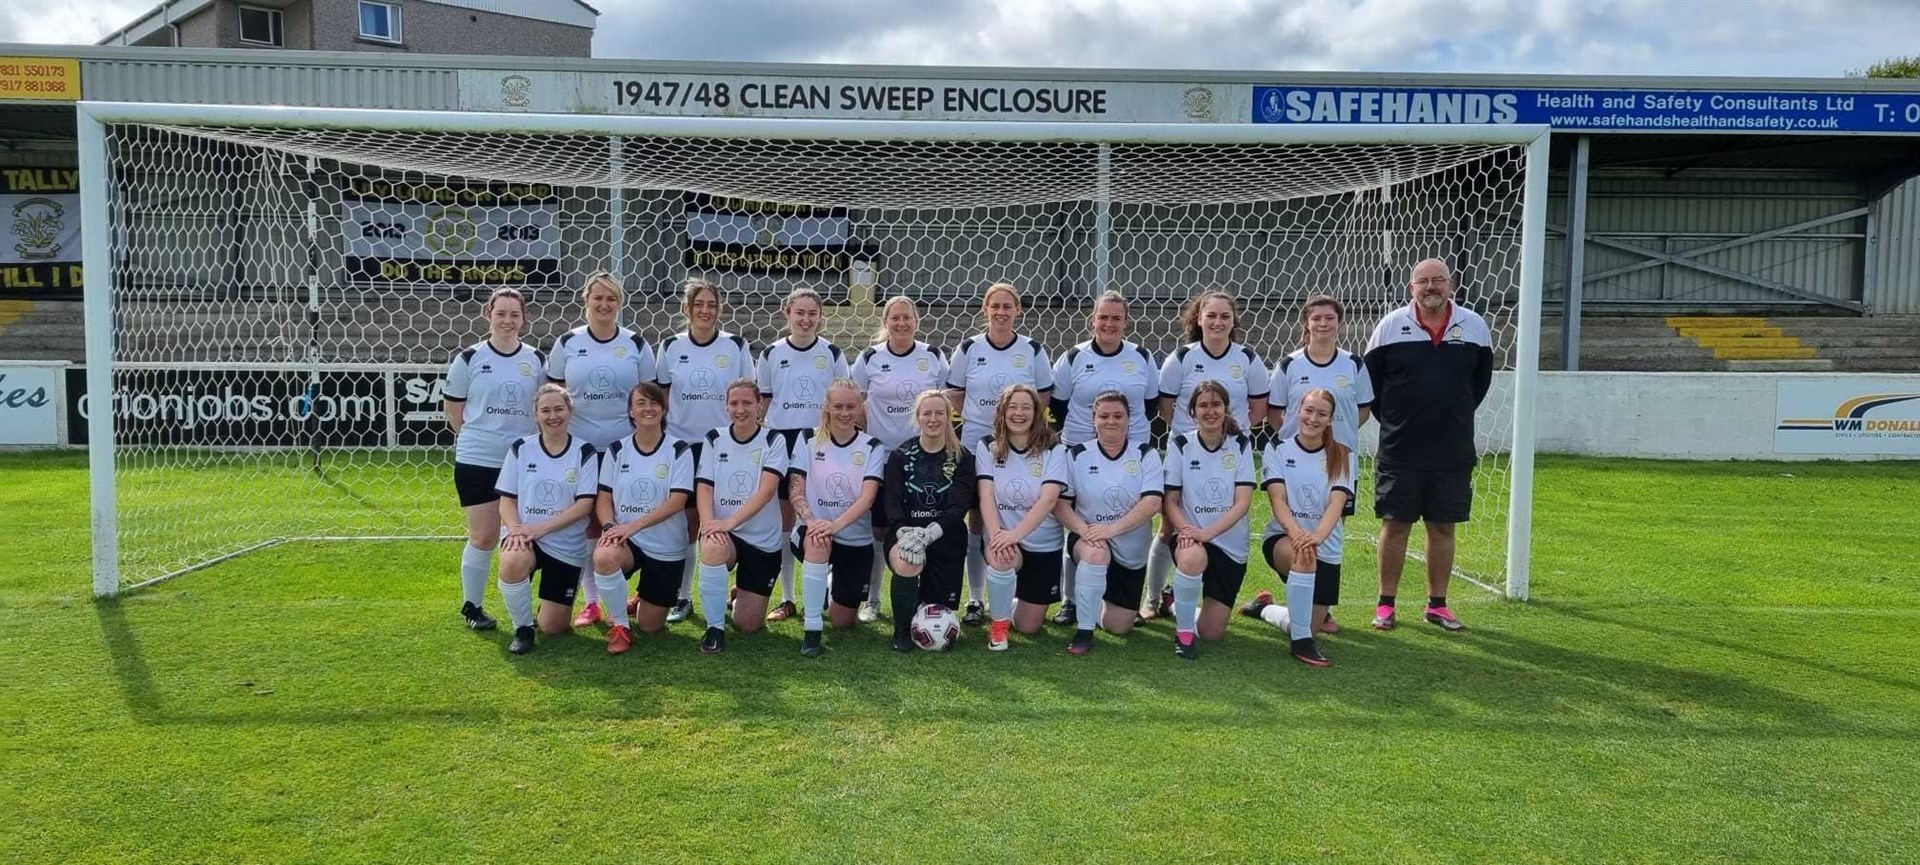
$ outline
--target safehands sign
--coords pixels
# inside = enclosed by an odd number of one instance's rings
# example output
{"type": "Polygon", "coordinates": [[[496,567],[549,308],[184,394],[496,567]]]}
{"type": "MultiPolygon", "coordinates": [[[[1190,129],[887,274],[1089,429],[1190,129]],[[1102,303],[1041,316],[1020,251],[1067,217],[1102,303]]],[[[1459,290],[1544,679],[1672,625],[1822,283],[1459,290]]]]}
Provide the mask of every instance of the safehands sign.
{"type": "Polygon", "coordinates": [[[1920,376],[1889,378],[1818,378],[1810,380],[1782,379],[1777,388],[1775,451],[1781,453],[1920,456],[1920,376]]]}
{"type": "Polygon", "coordinates": [[[1255,86],[1252,95],[1252,122],[1266,124],[1539,124],[1565,131],[1779,132],[1841,133],[1920,133],[1920,93],[1851,93],[1596,89],[1363,88],[1328,86],[1255,86]]]}

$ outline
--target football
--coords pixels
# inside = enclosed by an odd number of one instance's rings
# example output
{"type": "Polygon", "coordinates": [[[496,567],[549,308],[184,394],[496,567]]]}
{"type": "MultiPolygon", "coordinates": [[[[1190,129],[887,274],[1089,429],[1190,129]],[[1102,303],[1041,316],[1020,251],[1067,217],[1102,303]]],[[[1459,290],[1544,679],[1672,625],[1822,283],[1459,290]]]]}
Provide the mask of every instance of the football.
{"type": "Polygon", "coordinates": [[[910,630],[911,638],[919,648],[930,651],[945,651],[958,642],[961,632],[961,625],[954,611],[943,605],[928,604],[920,606],[912,620],[910,630]]]}

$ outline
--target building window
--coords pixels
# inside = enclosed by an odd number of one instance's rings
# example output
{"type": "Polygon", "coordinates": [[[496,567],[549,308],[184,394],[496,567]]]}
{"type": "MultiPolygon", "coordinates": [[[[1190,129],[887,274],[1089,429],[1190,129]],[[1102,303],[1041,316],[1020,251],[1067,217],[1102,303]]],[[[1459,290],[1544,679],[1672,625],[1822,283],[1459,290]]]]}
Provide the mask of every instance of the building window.
{"type": "Polygon", "coordinates": [[[395,43],[402,42],[401,25],[401,8],[394,4],[363,0],[358,4],[359,14],[359,35],[365,39],[395,43]]]}
{"type": "Polygon", "coordinates": [[[284,47],[284,40],[282,22],[282,13],[278,10],[243,5],[239,7],[240,39],[242,43],[284,47]]]}

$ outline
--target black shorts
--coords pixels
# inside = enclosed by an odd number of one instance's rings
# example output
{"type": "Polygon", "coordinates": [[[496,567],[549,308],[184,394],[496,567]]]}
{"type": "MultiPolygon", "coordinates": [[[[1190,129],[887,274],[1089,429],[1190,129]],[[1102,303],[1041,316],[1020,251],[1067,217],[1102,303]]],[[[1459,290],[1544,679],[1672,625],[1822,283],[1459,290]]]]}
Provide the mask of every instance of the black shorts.
{"type": "MultiPolygon", "coordinates": [[[[958,611],[964,580],[964,566],[968,534],[962,532],[957,535],[945,534],[928,548],[920,579],[919,600],[921,604],[938,604],[958,611]]],[[[882,554],[890,553],[893,544],[893,531],[888,531],[882,554]]]]}
{"type": "Polygon", "coordinates": [[[641,600],[658,607],[671,607],[678,600],[678,592],[685,563],[684,560],[663,560],[651,556],[629,539],[626,546],[634,562],[625,572],[625,577],[632,578],[637,571],[640,577],[635,587],[636,594],[641,600]]]}
{"type": "Polygon", "coordinates": [[[1203,597],[1230,606],[1235,604],[1247,571],[1247,563],[1236,561],[1213,543],[1208,542],[1203,544],[1207,557],[1207,564],[1202,574],[1203,586],[1203,597]]]}
{"type": "MultiPolygon", "coordinates": [[[[830,544],[828,559],[830,574],[830,599],[841,607],[855,608],[867,600],[871,584],[874,549],[873,545],[848,545],[835,541],[830,544]]],[[[805,553],[801,544],[790,540],[790,547],[796,559],[802,562],[804,569],[805,553]]],[[[796,533],[803,530],[797,526],[796,533]]]]}
{"type": "Polygon", "coordinates": [[[571,607],[575,599],[583,567],[568,563],[547,553],[537,540],[532,544],[535,558],[534,572],[538,575],[537,596],[540,600],[571,607]]]}
{"type": "MultiPolygon", "coordinates": [[[[1102,597],[1105,602],[1125,608],[1140,609],[1144,589],[1146,569],[1144,565],[1137,567],[1126,566],[1111,558],[1111,543],[1109,543],[1110,562],[1107,574],[1107,587],[1102,597]]],[[[1066,549],[1072,550],[1082,539],[1077,533],[1067,532],[1066,549]]],[[[1149,541],[1149,558],[1151,553],[1151,545],[1158,541],[1149,541]]],[[[1084,568],[1085,564],[1081,562],[1080,567],[1084,568]]]]}
{"type": "MultiPolygon", "coordinates": [[[[772,430],[773,435],[778,439],[790,458],[797,443],[805,438],[811,431],[807,429],[797,428],[772,430]]],[[[775,501],[782,502],[790,502],[789,485],[793,473],[789,472],[783,475],[777,489],[775,501]]]]}
{"type": "MultiPolygon", "coordinates": [[[[1337,606],[1340,596],[1341,564],[1317,560],[1316,564],[1313,604],[1321,606],[1337,606]]],[[[1283,533],[1276,533],[1268,536],[1263,543],[1262,547],[1265,560],[1283,586],[1287,579],[1287,574],[1276,564],[1273,549],[1285,537],[1283,533]]]]}
{"type": "Polygon", "coordinates": [[[1470,517],[1473,495],[1472,470],[1430,470],[1399,468],[1377,464],[1375,478],[1375,514],[1379,519],[1410,523],[1422,520],[1438,523],[1465,523],[1470,517]]]}
{"type": "Polygon", "coordinates": [[[1063,562],[1063,550],[1040,552],[1028,550],[1023,547],[1021,551],[1022,561],[1017,573],[1016,598],[1023,603],[1045,606],[1061,601],[1061,577],[1063,562]]]}
{"type": "MultiPolygon", "coordinates": [[[[776,584],[779,573],[781,556],[778,550],[762,550],[746,542],[736,534],[730,534],[736,555],[735,574],[735,584],[739,591],[770,597],[776,584]]],[[[676,595],[678,588],[678,577],[676,574],[675,585],[676,595]]]]}
{"type": "Polygon", "coordinates": [[[463,508],[496,502],[501,497],[495,488],[501,471],[499,467],[488,467],[456,462],[453,467],[453,480],[460,503],[463,508]]]}

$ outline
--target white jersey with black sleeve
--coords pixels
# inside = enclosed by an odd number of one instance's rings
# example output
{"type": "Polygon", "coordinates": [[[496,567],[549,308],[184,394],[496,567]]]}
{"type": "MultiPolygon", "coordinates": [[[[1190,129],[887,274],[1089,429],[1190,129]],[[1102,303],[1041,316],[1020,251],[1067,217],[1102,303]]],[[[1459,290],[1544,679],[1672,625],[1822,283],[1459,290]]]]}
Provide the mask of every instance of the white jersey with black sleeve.
{"type": "Polygon", "coordinates": [[[565,385],[573,398],[573,416],[570,431],[599,448],[605,448],[615,441],[632,433],[632,424],[628,414],[628,396],[634,386],[643,381],[653,381],[656,376],[656,352],[653,346],[632,330],[622,327],[605,341],[596,338],[587,326],[581,325],[561,335],[547,356],[546,373],[548,379],[565,385]]]}
{"type": "MultiPolygon", "coordinates": [[[[1103,450],[1097,441],[1065,446],[1066,484],[1061,494],[1083,520],[1091,524],[1115,522],[1127,513],[1144,497],[1160,498],[1163,494],[1164,470],[1161,455],[1147,443],[1130,441],[1112,455],[1103,450]]],[[[1108,541],[1113,560],[1126,567],[1145,567],[1153,531],[1150,520],[1108,541]]]]}
{"type": "Polygon", "coordinates": [[[952,356],[946,384],[950,388],[962,391],[962,446],[970,448],[992,430],[993,417],[1002,391],[1012,384],[1028,384],[1041,394],[1043,403],[1048,400],[1053,383],[1051,362],[1045,349],[1034,339],[1016,335],[1006,345],[994,345],[985,334],[978,334],[964,341],[952,356]]]}
{"type": "MultiPolygon", "coordinates": [[[[578,500],[597,497],[599,470],[595,449],[582,439],[570,435],[567,445],[557,453],[548,452],[537,433],[511,442],[495,488],[502,497],[513,500],[522,524],[542,522],[561,512],[578,500]]],[[[585,566],[592,548],[587,536],[588,517],[583,517],[534,541],[548,555],[572,565],[585,566]]]]}
{"type": "MultiPolygon", "coordinates": [[[[1165,457],[1165,488],[1169,491],[1180,490],[1180,511],[1187,521],[1199,529],[1210,526],[1233,507],[1235,497],[1240,488],[1251,490],[1256,486],[1253,445],[1245,434],[1228,435],[1216,448],[1208,449],[1196,433],[1171,435],[1165,457]]],[[[1245,516],[1210,542],[1235,561],[1244,563],[1249,556],[1250,521],[1245,516]]]]}
{"type": "MultiPolygon", "coordinates": [[[[1310,450],[1301,446],[1294,436],[1268,444],[1263,454],[1265,486],[1270,489],[1276,484],[1284,485],[1288,508],[1299,525],[1309,532],[1318,527],[1329,505],[1332,491],[1336,489],[1345,491],[1351,502],[1358,472],[1357,452],[1349,451],[1347,470],[1339,480],[1329,480],[1325,446],[1310,450]]],[[[1318,559],[1338,565],[1342,560],[1344,521],[1343,517],[1317,551],[1318,559]]],[[[1278,519],[1274,518],[1268,524],[1267,535],[1275,535],[1285,531],[1278,519]]]]}
{"type": "Polygon", "coordinates": [[[1335,396],[1332,430],[1335,440],[1352,449],[1358,447],[1359,409],[1371,405],[1374,400],[1371,379],[1360,356],[1337,348],[1325,365],[1313,361],[1304,348],[1290,353],[1275,365],[1268,388],[1270,405],[1285,407],[1284,419],[1278,434],[1283,438],[1292,438],[1298,430],[1296,412],[1306,393],[1317,388],[1325,388],[1335,396]]]}
{"type": "Polygon", "coordinates": [[[657,359],[655,382],[668,390],[667,432],[672,436],[691,442],[700,442],[711,430],[728,424],[725,408],[726,387],[735,379],[755,376],[752,354],[746,340],[721,329],[706,343],[697,342],[687,331],[676,334],[662,345],[657,359]]]}
{"type": "MultiPolygon", "coordinates": [[[[736,440],[729,425],[707,431],[697,468],[696,485],[706,485],[712,489],[712,511],[715,518],[731,517],[757,491],[763,474],[770,474],[779,482],[783,482],[788,469],[788,454],[782,439],[771,430],[761,426],[745,441],[736,440]]],[[[776,496],[731,533],[762,551],[777,552],[781,541],[780,513],[776,496]]]]}
{"type": "MultiPolygon", "coordinates": [[[[867,481],[882,482],[887,450],[877,437],[857,430],[845,443],[811,432],[798,442],[789,464],[789,474],[805,477],[807,505],[816,519],[837,520],[857,501],[867,481]]],[[[833,537],[836,543],[851,546],[870,546],[873,542],[872,511],[867,511],[833,537]]],[[[879,505],[877,494],[873,505],[879,505]]]]}
{"type": "Polygon", "coordinates": [[[1191,433],[1197,425],[1188,411],[1188,403],[1196,386],[1203,380],[1216,380],[1224,386],[1229,396],[1229,413],[1243,429],[1253,429],[1248,405],[1251,398],[1262,398],[1268,395],[1269,379],[1268,368],[1253,350],[1239,343],[1230,343],[1222,354],[1216,356],[1207,351],[1203,342],[1196,341],[1181,347],[1168,356],[1161,369],[1159,387],[1161,396],[1175,399],[1175,406],[1169,432],[1174,434],[1191,433]]]}
{"type": "Polygon", "coordinates": [[[824,338],[818,337],[806,348],[796,347],[790,337],[774,343],[766,349],[758,365],[759,394],[768,401],[763,423],[775,430],[805,429],[816,426],[820,421],[829,386],[834,381],[848,376],[848,362],[839,348],[824,338]]]}
{"type": "MultiPolygon", "coordinates": [[[[1047,485],[1051,484],[1064,490],[1067,486],[1067,470],[1065,446],[1058,446],[1042,451],[1022,451],[1009,447],[1004,460],[996,460],[994,454],[995,437],[991,434],[978,441],[974,450],[977,479],[992,481],[994,505],[1002,529],[1012,529],[1027,517],[1047,485]]],[[[1029,552],[1048,553],[1059,551],[1064,544],[1064,532],[1056,518],[1049,513],[1021,542],[1020,546],[1029,552]]]]}
{"type": "Polygon", "coordinates": [[[1089,340],[1069,349],[1057,362],[1052,371],[1056,415],[1062,403],[1065,411],[1061,429],[1062,442],[1076,444],[1093,439],[1092,406],[1095,398],[1105,391],[1117,391],[1125,395],[1130,407],[1129,439],[1148,441],[1152,403],[1158,398],[1159,368],[1149,351],[1131,342],[1123,341],[1112,354],[1100,352],[1096,342],[1089,340]]]}
{"type": "MultiPolygon", "coordinates": [[[[615,523],[629,523],[657,510],[675,491],[692,498],[695,472],[690,443],[665,435],[652,451],[644,451],[630,435],[612,443],[602,455],[599,488],[612,496],[615,523]]],[[[663,561],[679,561],[685,557],[687,542],[686,513],[682,510],[632,536],[631,541],[651,557],[663,561]]]]}
{"type": "Polygon", "coordinates": [[[458,352],[450,364],[443,393],[447,400],[464,404],[462,427],[456,437],[455,462],[486,467],[500,467],[508,448],[516,439],[537,432],[533,418],[534,398],[544,374],[545,356],[525,343],[510,354],[501,354],[486,340],[458,352]]]}
{"type": "Polygon", "coordinates": [[[905,355],[897,354],[884,342],[864,350],[851,366],[850,377],[866,394],[866,431],[890,449],[919,434],[913,416],[914,403],[919,394],[929,389],[944,388],[948,370],[944,353],[917,340],[905,355]]]}

